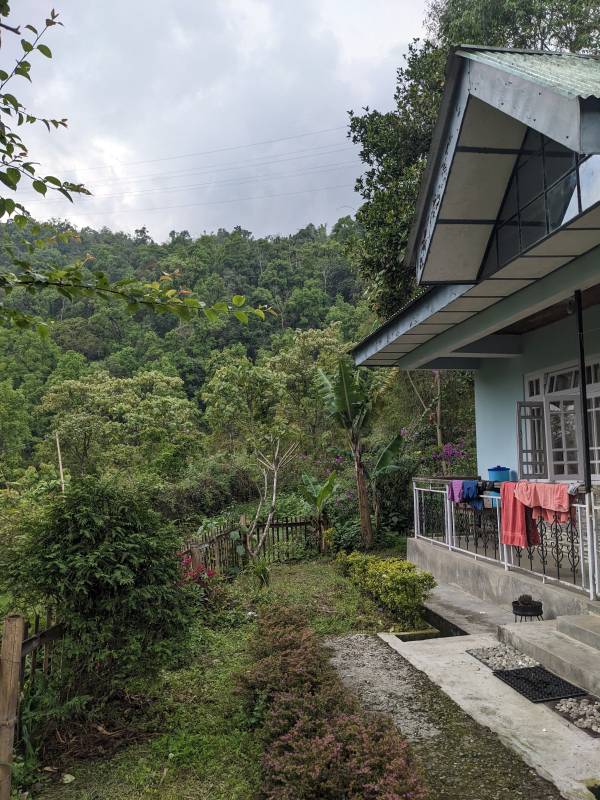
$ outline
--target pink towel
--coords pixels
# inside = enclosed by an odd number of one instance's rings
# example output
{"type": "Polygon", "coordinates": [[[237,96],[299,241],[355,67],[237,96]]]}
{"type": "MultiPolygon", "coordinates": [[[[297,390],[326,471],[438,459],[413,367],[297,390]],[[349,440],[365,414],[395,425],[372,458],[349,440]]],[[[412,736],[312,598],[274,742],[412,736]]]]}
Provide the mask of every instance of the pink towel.
{"type": "Polygon", "coordinates": [[[462,502],[463,498],[463,480],[452,480],[448,485],[448,495],[449,499],[453,502],[458,503],[462,502]]]}
{"type": "Polygon", "coordinates": [[[539,533],[530,513],[525,505],[517,498],[515,490],[518,484],[509,481],[501,483],[501,542],[506,545],[516,546],[524,548],[530,545],[535,545],[540,543],[539,533]]]}
{"type": "Polygon", "coordinates": [[[561,523],[566,523],[570,521],[572,515],[571,502],[567,484],[554,484],[519,481],[516,485],[514,492],[516,499],[531,509],[533,518],[537,520],[541,518],[548,522],[553,522],[556,515],[556,520],[561,523]]]}

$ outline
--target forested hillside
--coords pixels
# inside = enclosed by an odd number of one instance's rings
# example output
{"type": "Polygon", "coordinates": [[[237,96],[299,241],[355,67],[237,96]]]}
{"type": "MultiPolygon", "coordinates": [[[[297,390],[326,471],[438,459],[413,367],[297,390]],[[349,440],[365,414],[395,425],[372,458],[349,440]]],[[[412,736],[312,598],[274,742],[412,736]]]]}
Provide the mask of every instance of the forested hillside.
{"type": "MultiPolygon", "coordinates": [[[[277,437],[299,443],[299,455],[284,478],[283,512],[301,511],[301,500],[290,496],[304,471],[322,480],[335,468],[345,487],[335,500],[342,516],[355,514],[354,482],[345,439],[326,414],[318,388],[318,368],[332,374],[341,355],[375,324],[352,263],[361,231],[349,217],[340,219],[331,231],[311,225],[290,236],[256,238],[240,228],[192,238],[187,231],[172,232],[167,243],[155,244],[143,228],[134,235],[82,229],[75,239],[41,250],[36,256],[46,268],[87,259],[87,267],[105,272],[111,281],[130,277],[145,281],[159,280],[161,273],[175,274],[175,281],[211,303],[239,294],[255,307],[267,307],[265,321],[253,316],[245,323],[231,316],[214,319],[201,314],[182,322],[175,315],[139,310],[132,314],[123,302],[108,302],[98,297],[70,299],[50,291],[32,294],[16,289],[8,302],[50,322],[47,338],[35,332],[0,327],[0,476],[17,509],[32,493],[50,490],[58,481],[57,435],[67,477],[97,474],[135,482],[150,491],[158,509],[170,519],[190,525],[257,496],[255,450],[277,437]]],[[[439,448],[432,405],[425,414],[411,383],[391,370],[368,374],[379,410],[367,447],[373,452],[401,430],[418,423],[407,439],[405,472],[439,448]]],[[[463,416],[444,411],[444,442],[464,437],[468,429],[469,383],[454,377],[444,393],[453,408],[467,408],[463,416]]],[[[427,404],[436,396],[436,375],[415,375],[427,404]]],[[[407,498],[389,497],[389,515],[407,508],[407,498]]],[[[4,225],[4,238],[17,240],[16,226],[4,225]]]]}

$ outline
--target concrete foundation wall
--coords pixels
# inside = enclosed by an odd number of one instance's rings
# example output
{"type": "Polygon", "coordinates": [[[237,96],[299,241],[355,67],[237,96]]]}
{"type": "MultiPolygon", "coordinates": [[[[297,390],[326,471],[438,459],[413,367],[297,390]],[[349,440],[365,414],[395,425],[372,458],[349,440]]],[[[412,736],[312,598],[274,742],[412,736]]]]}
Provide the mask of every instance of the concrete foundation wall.
{"type": "Polygon", "coordinates": [[[525,593],[543,601],[545,619],[553,619],[558,616],[591,612],[600,613],[600,602],[596,601],[592,602],[582,593],[553,585],[517,571],[506,571],[503,566],[470,557],[422,539],[409,538],[407,556],[409,560],[421,568],[432,573],[439,583],[457,585],[464,591],[484,600],[510,609],[512,600],[525,593]]]}

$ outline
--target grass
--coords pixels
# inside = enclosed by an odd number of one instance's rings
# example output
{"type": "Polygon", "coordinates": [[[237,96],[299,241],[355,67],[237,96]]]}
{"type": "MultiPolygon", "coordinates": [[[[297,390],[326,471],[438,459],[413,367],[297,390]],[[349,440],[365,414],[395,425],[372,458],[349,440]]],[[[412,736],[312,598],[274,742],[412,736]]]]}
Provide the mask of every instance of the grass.
{"type": "MultiPolygon", "coordinates": [[[[236,690],[236,676],[248,661],[247,645],[254,628],[253,615],[238,615],[238,624],[229,624],[215,630],[199,626],[192,632],[195,657],[188,667],[164,674],[151,717],[164,720],[159,733],[145,743],[128,747],[109,760],[80,762],[66,765],[66,771],[76,779],[67,785],[56,784],[35,795],[42,800],[153,800],[253,800],[259,784],[260,745],[247,724],[236,690]]],[[[260,592],[251,577],[243,576],[236,581],[231,591],[236,602],[245,612],[256,612],[263,603],[286,602],[303,606],[315,631],[322,635],[389,629],[394,622],[363,595],[326,560],[272,566],[270,587],[260,592]]]]}

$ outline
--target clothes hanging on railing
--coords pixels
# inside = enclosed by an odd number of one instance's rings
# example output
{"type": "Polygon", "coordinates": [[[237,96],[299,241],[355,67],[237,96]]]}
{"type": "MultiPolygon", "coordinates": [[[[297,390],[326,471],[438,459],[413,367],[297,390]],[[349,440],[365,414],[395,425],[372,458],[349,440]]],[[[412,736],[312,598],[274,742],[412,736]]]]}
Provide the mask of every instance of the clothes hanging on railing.
{"type": "Polygon", "coordinates": [[[568,523],[572,517],[572,497],[569,493],[569,485],[564,483],[554,484],[520,481],[516,484],[514,492],[517,499],[532,510],[534,520],[542,519],[547,522],[557,521],[563,524],[568,523]]]}
{"type": "Polygon", "coordinates": [[[480,495],[482,491],[482,483],[476,480],[451,480],[448,485],[448,496],[451,501],[455,503],[467,503],[476,510],[481,510],[483,507],[483,499],[480,495]]]}
{"type": "Polygon", "coordinates": [[[515,490],[518,483],[506,481],[501,484],[501,540],[502,544],[525,548],[540,543],[540,535],[532,515],[532,510],[517,497],[515,490]]]}

